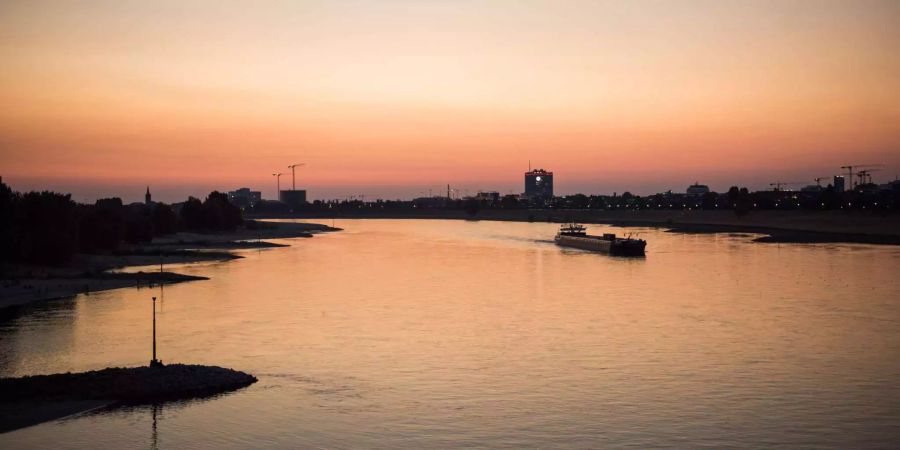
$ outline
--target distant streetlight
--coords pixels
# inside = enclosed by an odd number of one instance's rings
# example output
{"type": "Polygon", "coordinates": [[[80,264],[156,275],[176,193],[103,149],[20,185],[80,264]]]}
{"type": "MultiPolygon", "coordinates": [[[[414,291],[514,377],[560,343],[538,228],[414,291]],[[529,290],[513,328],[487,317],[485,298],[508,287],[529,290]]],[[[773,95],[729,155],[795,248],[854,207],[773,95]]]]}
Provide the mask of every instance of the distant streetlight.
{"type": "Polygon", "coordinates": [[[276,178],[276,200],[280,200],[280,176],[283,174],[279,172],[280,173],[275,173],[271,174],[276,178]]]}

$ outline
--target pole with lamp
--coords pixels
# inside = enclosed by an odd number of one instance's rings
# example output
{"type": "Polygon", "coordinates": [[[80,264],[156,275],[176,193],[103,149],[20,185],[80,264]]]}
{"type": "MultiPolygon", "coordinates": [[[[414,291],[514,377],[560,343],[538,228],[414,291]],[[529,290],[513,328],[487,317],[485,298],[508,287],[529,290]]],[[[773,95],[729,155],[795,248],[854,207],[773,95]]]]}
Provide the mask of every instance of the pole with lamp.
{"type": "Polygon", "coordinates": [[[163,363],[157,359],[156,350],[156,297],[152,297],[153,314],[152,315],[152,358],[150,362],[150,367],[163,367],[163,363]]]}

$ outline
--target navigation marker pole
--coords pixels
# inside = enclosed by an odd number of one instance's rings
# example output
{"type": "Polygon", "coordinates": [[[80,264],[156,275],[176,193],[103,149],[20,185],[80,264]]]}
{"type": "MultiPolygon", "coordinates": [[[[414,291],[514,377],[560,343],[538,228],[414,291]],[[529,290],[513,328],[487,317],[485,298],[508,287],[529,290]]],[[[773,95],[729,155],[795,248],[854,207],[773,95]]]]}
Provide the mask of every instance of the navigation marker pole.
{"type": "Polygon", "coordinates": [[[152,358],[150,362],[150,367],[161,367],[163,366],[162,362],[157,359],[156,350],[156,297],[152,297],[153,314],[152,315],[152,358]]]}

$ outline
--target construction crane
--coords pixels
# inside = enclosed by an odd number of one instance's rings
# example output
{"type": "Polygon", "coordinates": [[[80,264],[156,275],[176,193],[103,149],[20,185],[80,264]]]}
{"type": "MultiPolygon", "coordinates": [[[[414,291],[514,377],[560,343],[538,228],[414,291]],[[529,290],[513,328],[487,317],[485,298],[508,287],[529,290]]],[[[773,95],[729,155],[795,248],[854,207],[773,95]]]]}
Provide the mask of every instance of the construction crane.
{"type": "Polygon", "coordinates": [[[826,176],[824,177],[818,177],[814,178],[814,180],[817,184],[818,187],[821,187],[821,181],[826,180],[833,179],[833,176],[826,176]]]}
{"type": "Polygon", "coordinates": [[[854,168],[858,169],[871,168],[876,168],[883,167],[883,164],[863,164],[859,165],[849,165],[841,166],[841,169],[848,169],[848,178],[851,185],[849,190],[852,190],[855,186],[853,180],[853,172],[854,168]]]}
{"type": "Polygon", "coordinates": [[[296,190],[295,175],[295,168],[298,167],[303,166],[306,164],[304,163],[295,163],[297,164],[289,165],[288,168],[292,170],[292,190],[296,190]]]}
{"type": "Polygon", "coordinates": [[[859,179],[859,185],[863,184],[872,183],[871,172],[882,170],[877,168],[867,169],[861,170],[857,172],[857,176],[859,179]]]}
{"type": "Polygon", "coordinates": [[[272,175],[277,178],[276,179],[276,199],[280,201],[280,177],[283,173],[273,173],[272,175]]]}
{"type": "Polygon", "coordinates": [[[797,185],[805,184],[805,182],[782,182],[778,182],[770,183],[770,186],[773,186],[775,191],[780,191],[782,186],[797,185]]]}

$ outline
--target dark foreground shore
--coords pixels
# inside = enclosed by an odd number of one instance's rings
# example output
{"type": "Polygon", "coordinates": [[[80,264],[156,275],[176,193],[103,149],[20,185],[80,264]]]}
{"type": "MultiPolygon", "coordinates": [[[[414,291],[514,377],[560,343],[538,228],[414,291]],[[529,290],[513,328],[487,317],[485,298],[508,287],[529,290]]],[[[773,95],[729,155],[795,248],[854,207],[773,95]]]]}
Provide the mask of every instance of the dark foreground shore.
{"type": "Polygon", "coordinates": [[[324,225],[307,223],[267,223],[249,221],[248,225],[231,232],[203,234],[195,233],[180,233],[156,239],[149,243],[125,247],[106,254],[79,254],[66,265],[54,267],[19,265],[0,265],[0,308],[13,307],[37,301],[61,298],[107,290],[164,283],[168,284],[188,281],[203,280],[208,278],[154,270],[122,272],[117,270],[129,267],[152,266],[205,262],[219,262],[242,258],[231,251],[247,249],[261,249],[287,246],[283,244],[268,242],[263,239],[310,238],[316,233],[339,230],[324,225]]]}
{"type": "Polygon", "coordinates": [[[445,209],[400,210],[364,209],[360,210],[337,210],[326,213],[312,211],[287,215],[257,215],[258,219],[287,218],[318,219],[421,219],[489,220],[502,221],[549,222],[559,223],[573,221],[589,224],[605,224],[621,226],[659,227],[675,232],[700,233],[750,233],[764,235],[756,239],[760,242],[801,243],[816,243],[837,242],[900,245],[900,214],[886,214],[856,211],[753,211],[740,218],[731,210],[581,210],[551,209],[483,209],[472,215],[463,210],[445,209]]]}
{"type": "Polygon", "coordinates": [[[0,433],[9,431],[99,408],[125,404],[157,403],[162,401],[203,397],[240,389],[256,382],[257,378],[247,373],[214,366],[173,364],[162,367],[108,368],[96,371],[0,379],[0,433]]]}

